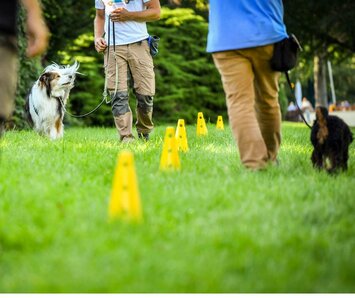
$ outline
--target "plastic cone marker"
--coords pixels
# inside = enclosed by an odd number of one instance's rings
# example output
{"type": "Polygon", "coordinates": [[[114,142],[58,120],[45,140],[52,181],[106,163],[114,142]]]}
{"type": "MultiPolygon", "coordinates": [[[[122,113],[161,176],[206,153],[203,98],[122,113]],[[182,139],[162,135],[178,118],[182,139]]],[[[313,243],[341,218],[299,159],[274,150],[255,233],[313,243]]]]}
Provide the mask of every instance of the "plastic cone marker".
{"type": "Polygon", "coordinates": [[[142,215],[141,204],[136,174],[133,155],[130,151],[123,151],[119,154],[114,176],[112,189],[109,206],[109,219],[112,220],[117,218],[132,219],[130,220],[142,221],[142,215]]]}
{"type": "Polygon", "coordinates": [[[161,158],[160,163],[160,170],[179,170],[180,168],[180,162],[177,145],[177,141],[175,137],[175,129],[172,127],[167,127],[166,130],[161,158]]]}
{"type": "Polygon", "coordinates": [[[216,128],[220,130],[224,130],[224,125],[222,116],[218,116],[217,119],[216,128]]]}
{"type": "Polygon", "coordinates": [[[177,146],[179,151],[187,152],[189,150],[188,146],[187,137],[184,119],[179,119],[178,122],[175,137],[177,141],[177,146]]]}
{"type": "Polygon", "coordinates": [[[202,112],[199,112],[197,118],[197,136],[207,135],[208,133],[208,132],[204,117],[202,112]]]}

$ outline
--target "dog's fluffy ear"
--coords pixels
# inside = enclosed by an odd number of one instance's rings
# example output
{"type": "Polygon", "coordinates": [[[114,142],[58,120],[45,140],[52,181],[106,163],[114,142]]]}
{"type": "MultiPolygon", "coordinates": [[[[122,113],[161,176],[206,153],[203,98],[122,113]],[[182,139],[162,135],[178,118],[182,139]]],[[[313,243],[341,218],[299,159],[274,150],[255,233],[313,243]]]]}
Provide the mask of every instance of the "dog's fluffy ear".
{"type": "Polygon", "coordinates": [[[73,75],[78,74],[82,74],[78,72],[78,70],[80,66],[79,62],[75,60],[74,64],[73,65],[69,65],[64,68],[66,74],[67,73],[73,75]]]}
{"type": "Polygon", "coordinates": [[[70,68],[72,68],[76,73],[78,69],[79,69],[80,65],[80,64],[76,59],[74,63],[70,68]]]}
{"type": "Polygon", "coordinates": [[[41,88],[45,88],[48,98],[50,97],[51,93],[51,83],[50,85],[51,78],[51,74],[50,72],[46,72],[42,74],[39,79],[39,83],[41,88]]]}
{"type": "Polygon", "coordinates": [[[45,72],[40,76],[39,81],[40,87],[45,88],[48,98],[51,96],[51,81],[58,77],[58,74],[51,72],[45,72]]]}
{"type": "Polygon", "coordinates": [[[316,109],[316,117],[319,118],[324,118],[328,117],[329,113],[328,114],[328,109],[325,107],[321,106],[317,106],[316,109]]]}
{"type": "Polygon", "coordinates": [[[327,108],[321,106],[317,106],[319,107],[316,107],[316,116],[318,127],[317,138],[319,143],[322,144],[324,143],[327,138],[329,134],[329,132],[327,124],[327,120],[328,112],[327,108]]]}

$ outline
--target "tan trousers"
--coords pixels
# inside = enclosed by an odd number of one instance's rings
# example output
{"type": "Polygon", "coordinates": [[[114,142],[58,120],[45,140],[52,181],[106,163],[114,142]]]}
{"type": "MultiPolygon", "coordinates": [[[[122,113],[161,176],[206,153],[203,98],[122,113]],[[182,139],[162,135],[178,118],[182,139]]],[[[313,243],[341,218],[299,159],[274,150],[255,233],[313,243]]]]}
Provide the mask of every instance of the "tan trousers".
{"type": "Polygon", "coordinates": [[[118,78],[118,91],[128,91],[128,73],[131,72],[133,80],[133,89],[139,94],[153,96],[155,95],[155,78],[153,60],[150,54],[149,47],[147,40],[126,45],[116,45],[114,53],[114,47],[110,46],[109,60],[107,64],[107,51],[105,57],[105,62],[107,65],[107,88],[111,91],[115,91],[116,81],[116,63],[117,61],[118,78]]]}
{"type": "Polygon", "coordinates": [[[223,85],[226,97],[229,119],[234,137],[236,141],[240,154],[241,161],[245,167],[253,169],[260,169],[265,167],[269,161],[275,161],[278,153],[281,141],[281,115],[278,100],[278,80],[281,74],[272,70],[269,63],[273,53],[273,45],[268,45],[259,47],[246,49],[214,53],[213,57],[215,64],[221,75],[223,85]]]}
{"type": "Polygon", "coordinates": [[[110,46],[109,51],[109,56],[106,51],[105,62],[107,69],[107,90],[112,94],[113,104],[113,112],[116,126],[120,135],[121,139],[127,136],[132,136],[132,123],[133,119],[131,110],[128,101],[128,92],[130,85],[132,86],[137,100],[137,106],[136,110],[137,116],[136,127],[138,134],[149,134],[153,129],[154,125],[152,120],[153,108],[153,97],[155,94],[155,78],[153,60],[150,54],[149,46],[147,40],[126,45],[114,46],[110,46]]]}
{"type": "Polygon", "coordinates": [[[12,51],[8,47],[0,45],[0,119],[4,120],[9,118],[13,112],[15,95],[17,80],[17,56],[16,52],[12,51]]]}

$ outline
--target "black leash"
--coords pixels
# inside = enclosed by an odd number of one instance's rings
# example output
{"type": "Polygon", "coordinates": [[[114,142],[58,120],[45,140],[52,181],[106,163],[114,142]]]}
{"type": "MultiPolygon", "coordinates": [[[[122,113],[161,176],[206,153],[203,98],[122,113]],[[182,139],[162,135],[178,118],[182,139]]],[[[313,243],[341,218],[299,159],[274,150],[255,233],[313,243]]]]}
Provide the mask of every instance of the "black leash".
{"type": "Polygon", "coordinates": [[[85,117],[93,113],[100,108],[103,103],[105,102],[105,98],[103,98],[101,102],[91,111],[87,113],[80,115],[74,115],[67,111],[65,107],[65,105],[61,97],[57,97],[57,100],[58,98],[61,104],[62,108],[62,109],[65,113],[74,118],[80,118],[85,117]]]}
{"type": "Polygon", "coordinates": [[[109,22],[112,22],[112,30],[113,44],[114,53],[116,53],[116,49],[115,45],[116,47],[115,34],[115,22],[111,21],[109,22]]]}
{"type": "Polygon", "coordinates": [[[303,113],[297,102],[297,99],[294,93],[294,85],[291,81],[289,77],[288,71],[285,71],[284,73],[286,77],[288,85],[289,85],[291,92],[295,100],[295,103],[297,107],[301,117],[304,123],[311,129],[313,129],[312,128],[306,120],[303,115],[303,113]]]}

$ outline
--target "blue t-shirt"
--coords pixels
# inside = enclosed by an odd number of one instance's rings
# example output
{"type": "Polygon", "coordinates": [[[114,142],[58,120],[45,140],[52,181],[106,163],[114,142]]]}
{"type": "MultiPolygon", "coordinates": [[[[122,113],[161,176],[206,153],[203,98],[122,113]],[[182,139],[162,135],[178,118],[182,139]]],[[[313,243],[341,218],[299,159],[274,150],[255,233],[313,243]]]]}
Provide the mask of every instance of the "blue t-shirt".
{"type": "Polygon", "coordinates": [[[210,0],[209,26],[209,30],[207,46],[207,52],[213,52],[249,48],[271,44],[279,41],[287,37],[286,29],[283,20],[283,7],[282,0],[210,0]]]}

